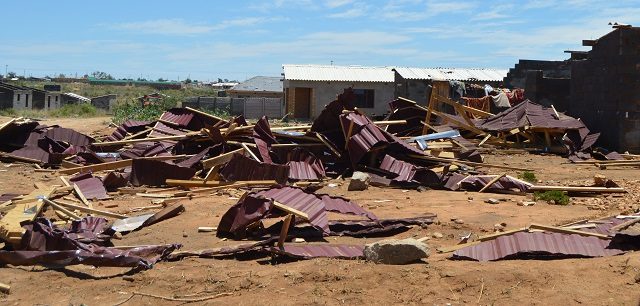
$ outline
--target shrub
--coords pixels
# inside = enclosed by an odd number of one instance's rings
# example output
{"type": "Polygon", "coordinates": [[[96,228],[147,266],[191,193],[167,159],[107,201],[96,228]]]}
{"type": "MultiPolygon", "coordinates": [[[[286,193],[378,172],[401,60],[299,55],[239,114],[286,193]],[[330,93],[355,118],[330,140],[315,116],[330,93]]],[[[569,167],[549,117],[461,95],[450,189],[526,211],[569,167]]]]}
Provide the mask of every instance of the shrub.
{"type": "Polygon", "coordinates": [[[525,171],[519,175],[518,174],[518,178],[528,182],[531,183],[536,183],[537,181],[537,179],[534,173],[530,171],[525,171]]]}
{"type": "Polygon", "coordinates": [[[176,99],[164,99],[157,103],[144,106],[137,102],[116,105],[113,110],[113,119],[114,123],[119,124],[127,120],[135,120],[154,121],[158,119],[164,111],[176,107],[177,104],[176,99]]]}
{"type": "Polygon", "coordinates": [[[534,200],[541,200],[549,202],[555,202],[555,204],[560,205],[568,205],[570,200],[569,196],[567,195],[562,191],[553,190],[555,191],[535,192],[534,195],[534,200]]]}
{"type": "Polygon", "coordinates": [[[76,104],[67,104],[62,106],[61,108],[52,110],[49,112],[49,116],[54,117],[93,117],[97,115],[99,111],[95,107],[90,104],[86,103],[80,103],[76,104]]]}

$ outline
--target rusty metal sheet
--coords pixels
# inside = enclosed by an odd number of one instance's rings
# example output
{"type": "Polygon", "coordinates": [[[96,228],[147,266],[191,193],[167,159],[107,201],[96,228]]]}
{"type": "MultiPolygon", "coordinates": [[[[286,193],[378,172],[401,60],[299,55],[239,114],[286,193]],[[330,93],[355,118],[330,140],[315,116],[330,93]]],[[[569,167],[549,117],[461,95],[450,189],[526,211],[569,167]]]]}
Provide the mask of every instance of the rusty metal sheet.
{"type": "Polygon", "coordinates": [[[22,157],[30,159],[38,160],[46,164],[59,164],[65,156],[62,154],[54,153],[50,153],[36,146],[26,146],[20,149],[15,150],[7,155],[12,156],[22,157]]]}
{"type": "Polygon", "coordinates": [[[243,238],[247,236],[246,230],[249,225],[267,216],[271,209],[272,203],[270,200],[263,198],[259,198],[251,194],[248,194],[227,210],[221,218],[217,228],[216,235],[219,237],[223,237],[231,234],[237,238],[243,238]]]}
{"type": "Polygon", "coordinates": [[[609,248],[610,240],[602,239],[596,237],[571,234],[540,232],[520,232],[505,236],[501,236],[493,240],[482,242],[479,244],[467,247],[454,252],[452,259],[464,259],[480,261],[492,261],[506,259],[533,258],[544,259],[548,259],[572,257],[599,257],[623,254],[624,251],[617,249],[609,248]]]}
{"type": "Polygon", "coordinates": [[[309,244],[305,245],[285,244],[283,248],[273,247],[267,249],[272,253],[298,259],[326,258],[347,259],[360,259],[364,258],[364,245],[325,244],[309,244]]]}
{"type": "Polygon", "coordinates": [[[220,174],[225,180],[230,181],[262,180],[276,180],[276,182],[283,184],[287,181],[289,170],[289,166],[282,165],[262,163],[241,154],[234,154],[229,162],[221,169],[220,174]]]}

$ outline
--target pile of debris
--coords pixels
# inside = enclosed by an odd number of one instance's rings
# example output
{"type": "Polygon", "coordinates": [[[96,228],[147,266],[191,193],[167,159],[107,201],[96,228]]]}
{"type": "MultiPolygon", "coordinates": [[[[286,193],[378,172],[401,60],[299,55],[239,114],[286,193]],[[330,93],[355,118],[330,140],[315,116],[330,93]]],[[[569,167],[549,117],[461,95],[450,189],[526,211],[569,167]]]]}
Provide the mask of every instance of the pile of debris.
{"type": "MultiPolygon", "coordinates": [[[[418,241],[371,245],[366,252],[364,245],[306,244],[287,244],[294,239],[320,239],[326,236],[380,237],[394,235],[412,226],[434,223],[435,214],[399,219],[381,219],[349,199],[316,193],[326,178],[351,178],[349,190],[365,190],[370,185],[393,188],[429,188],[517,193],[554,190],[582,193],[606,193],[625,192],[618,186],[537,186],[508,175],[487,175],[481,168],[494,168],[525,172],[531,169],[484,163],[481,153],[487,145],[510,144],[513,137],[525,143],[537,143],[538,133],[543,133],[547,142],[552,135],[572,139],[573,154],[578,155],[593,143],[593,137],[579,120],[561,116],[527,100],[499,114],[495,115],[447,100],[458,114],[447,114],[402,98],[390,103],[392,111],[386,121],[373,121],[353,106],[355,96],[349,88],[325,108],[313,124],[271,127],[269,120],[264,117],[251,125],[241,116],[226,120],[192,108],[174,108],[165,112],[154,122],[126,121],[107,137],[92,137],[59,126],[45,126],[28,119],[16,118],[0,126],[0,151],[3,159],[32,163],[42,170],[59,174],[60,185],[39,185],[28,195],[4,195],[0,207],[0,238],[9,244],[0,253],[0,262],[14,264],[84,264],[149,268],[156,261],[191,256],[210,257],[255,252],[301,259],[317,257],[356,258],[369,257],[376,262],[396,262],[381,253],[397,244],[410,249],[417,257],[400,261],[409,262],[428,255],[428,249],[418,241]],[[239,199],[220,219],[216,232],[219,237],[235,239],[251,238],[259,241],[230,248],[177,252],[178,244],[123,248],[113,247],[109,239],[177,215],[185,209],[178,201],[204,196],[221,189],[244,190],[239,199]],[[92,208],[92,200],[109,200],[111,192],[128,193],[151,198],[159,211],[154,214],[127,216],[92,208]],[[357,216],[360,220],[330,220],[328,212],[357,216]],[[140,192],[139,186],[165,187],[152,193],[140,192]],[[282,218],[268,227],[264,224],[271,218],[282,218]],[[440,119],[438,126],[430,120],[433,114],[440,119]],[[49,207],[49,218],[44,218],[44,209],[49,207]],[[111,222],[90,215],[109,217],[111,222]]],[[[456,256],[474,258],[460,250],[456,256]]],[[[516,238],[528,234],[512,233],[516,238]]]]}

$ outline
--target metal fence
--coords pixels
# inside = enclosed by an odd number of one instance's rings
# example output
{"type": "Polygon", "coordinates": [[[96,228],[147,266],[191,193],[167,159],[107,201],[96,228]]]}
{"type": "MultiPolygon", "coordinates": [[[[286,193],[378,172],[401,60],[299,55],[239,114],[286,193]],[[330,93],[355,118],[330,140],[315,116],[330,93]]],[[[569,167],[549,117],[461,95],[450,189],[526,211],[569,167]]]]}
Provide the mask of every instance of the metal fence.
{"type": "Polygon", "coordinates": [[[246,118],[251,119],[256,119],[265,116],[272,118],[281,118],[285,113],[283,99],[279,98],[242,98],[220,97],[191,97],[182,103],[183,106],[188,107],[211,110],[228,113],[235,116],[242,115],[246,118]]]}

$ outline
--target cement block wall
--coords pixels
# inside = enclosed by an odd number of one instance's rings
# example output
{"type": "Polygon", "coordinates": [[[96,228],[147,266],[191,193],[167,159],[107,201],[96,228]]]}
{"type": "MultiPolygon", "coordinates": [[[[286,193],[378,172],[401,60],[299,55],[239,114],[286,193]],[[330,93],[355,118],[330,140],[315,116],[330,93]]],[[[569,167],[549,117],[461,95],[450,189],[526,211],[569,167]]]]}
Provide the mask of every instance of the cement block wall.
{"type": "Polygon", "coordinates": [[[535,70],[539,70],[543,72],[543,77],[550,78],[571,78],[571,66],[570,61],[555,61],[533,60],[519,60],[515,67],[510,69],[504,80],[504,85],[509,88],[525,88],[526,84],[526,77],[527,71],[535,70]]]}
{"type": "Polygon", "coordinates": [[[358,108],[364,112],[371,116],[376,115],[384,115],[388,110],[388,102],[392,101],[395,97],[395,88],[394,83],[389,82],[385,83],[381,82],[337,82],[315,81],[297,81],[284,79],[284,89],[289,88],[290,91],[287,103],[287,112],[292,112],[295,107],[295,95],[292,90],[295,90],[296,87],[305,88],[312,88],[311,115],[311,119],[317,117],[324,108],[325,105],[335,100],[338,94],[343,93],[344,89],[350,87],[357,89],[370,89],[374,90],[374,108],[358,108]],[[290,105],[294,106],[293,110],[290,105]]]}
{"type": "Polygon", "coordinates": [[[52,110],[57,109],[61,107],[61,102],[60,93],[53,93],[49,92],[45,95],[45,99],[44,108],[46,110],[52,110]]]}
{"type": "Polygon", "coordinates": [[[571,93],[570,89],[571,83],[571,79],[561,78],[547,78],[543,76],[543,71],[539,70],[531,70],[527,72],[525,87],[525,98],[547,107],[554,106],[559,111],[563,112],[567,111],[569,106],[571,93]]]}
{"type": "Polygon", "coordinates": [[[22,109],[32,109],[33,107],[33,95],[31,90],[14,90],[13,101],[13,108],[17,110],[22,109]]]}
{"type": "Polygon", "coordinates": [[[571,97],[568,113],[573,116],[581,118],[592,131],[601,133],[598,145],[623,152],[640,153],[640,28],[620,28],[600,38],[589,53],[587,59],[572,62],[571,97]]]}

